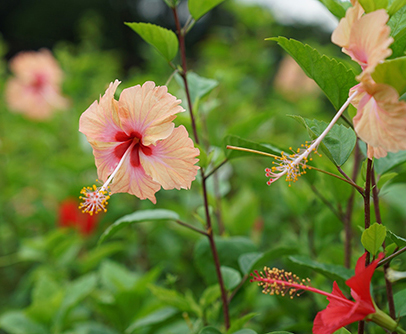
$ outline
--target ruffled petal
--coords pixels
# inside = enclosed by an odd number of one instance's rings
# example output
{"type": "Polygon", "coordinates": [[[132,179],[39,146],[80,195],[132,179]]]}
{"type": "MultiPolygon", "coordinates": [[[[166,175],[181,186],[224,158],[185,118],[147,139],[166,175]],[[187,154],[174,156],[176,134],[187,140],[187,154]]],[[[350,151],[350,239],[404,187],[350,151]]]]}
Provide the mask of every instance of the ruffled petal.
{"type": "Polygon", "coordinates": [[[98,178],[104,182],[105,182],[112,173],[119,162],[121,157],[118,157],[115,153],[115,148],[122,143],[112,143],[94,142],[90,142],[93,149],[93,153],[95,158],[95,163],[97,168],[98,178]]]}
{"type": "Polygon", "coordinates": [[[151,177],[146,174],[142,166],[137,167],[133,167],[130,162],[130,155],[126,157],[126,158],[123,164],[114,178],[112,184],[110,185],[110,189],[112,193],[118,193],[123,192],[131,194],[136,196],[141,199],[149,199],[152,203],[156,204],[155,193],[162,187],[158,183],[154,181],[151,177]]]}
{"type": "Polygon", "coordinates": [[[114,94],[121,81],[115,80],[115,82],[110,84],[104,95],[100,98],[100,102],[95,101],[81,116],[79,122],[79,131],[85,134],[89,142],[116,142],[116,134],[123,131],[118,114],[118,103],[114,98],[114,94]]]}
{"type": "Polygon", "coordinates": [[[358,86],[359,96],[351,102],[357,109],[357,113],[353,120],[355,131],[360,138],[373,148],[375,158],[386,156],[386,152],[395,152],[406,149],[406,103],[403,101],[399,101],[399,96],[396,90],[390,86],[383,84],[377,84],[365,81],[358,86]]]}
{"type": "Polygon", "coordinates": [[[144,168],[145,172],[155,181],[162,185],[163,189],[186,189],[190,188],[192,182],[195,178],[199,167],[194,164],[198,162],[199,149],[195,148],[192,140],[188,137],[188,133],[184,126],[180,126],[173,130],[172,134],[167,138],[161,141],[157,142],[156,146],[151,145],[152,153],[147,155],[140,151],[140,158],[141,164],[144,168]]]}
{"type": "Polygon", "coordinates": [[[364,11],[357,1],[352,8],[348,9],[344,18],[340,20],[340,23],[332,35],[332,42],[342,47],[342,51],[347,54],[355,61],[359,63],[363,69],[363,74],[373,72],[377,64],[381,61],[390,56],[392,52],[389,46],[394,41],[390,34],[390,29],[386,24],[389,18],[388,14],[382,9],[363,15],[364,11]]]}
{"type": "Polygon", "coordinates": [[[167,86],[155,86],[154,82],[149,81],[143,84],[142,87],[138,85],[130,88],[124,89],[120,96],[119,103],[119,109],[120,117],[123,127],[128,134],[135,131],[142,135],[142,143],[146,146],[154,144],[159,140],[167,138],[172,132],[175,125],[171,122],[176,118],[176,114],[185,110],[179,104],[182,102],[167,92],[167,86]]]}

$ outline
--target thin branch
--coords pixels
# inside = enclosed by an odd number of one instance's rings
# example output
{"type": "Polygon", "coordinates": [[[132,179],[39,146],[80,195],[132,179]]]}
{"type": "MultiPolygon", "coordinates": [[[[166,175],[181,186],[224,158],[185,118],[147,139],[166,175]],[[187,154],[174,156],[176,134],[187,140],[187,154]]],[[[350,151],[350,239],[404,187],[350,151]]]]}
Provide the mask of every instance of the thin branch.
{"type": "Polygon", "coordinates": [[[187,223],[183,222],[179,220],[175,220],[176,223],[183,226],[188,228],[203,235],[208,236],[207,232],[195,227],[194,226],[187,223]]]}
{"type": "Polygon", "coordinates": [[[357,185],[356,184],[354,180],[352,179],[342,170],[340,166],[337,166],[337,170],[343,175],[345,179],[349,181],[351,185],[352,184],[356,186],[353,186],[356,188],[359,193],[363,196],[365,196],[363,188],[357,185]]]}
{"type": "Polygon", "coordinates": [[[236,294],[242,287],[248,278],[250,276],[247,274],[245,274],[242,278],[240,283],[238,285],[233,291],[230,295],[228,299],[228,303],[230,303],[236,294]]]}
{"type": "Polygon", "coordinates": [[[206,174],[205,173],[205,178],[206,180],[212,175],[220,168],[226,163],[228,162],[228,159],[227,158],[225,159],[218,165],[211,170],[211,171],[206,174]]]}
{"type": "Polygon", "coordinates": [[[406,247],[404,247],[402,248],[396,252],[387,257],[386,257],[380,261],[378,263],[377,267],[381,266],[389,262],[396,257],[405,252],[406,252],[406,247]]]}
{"type": "Polygon", "coordinates": [[[329,201],[322,195],[314,185],[310,185],[312,190],[315,194],[337,217],[340,221],[343,221],[343,217],[329,201]]]}

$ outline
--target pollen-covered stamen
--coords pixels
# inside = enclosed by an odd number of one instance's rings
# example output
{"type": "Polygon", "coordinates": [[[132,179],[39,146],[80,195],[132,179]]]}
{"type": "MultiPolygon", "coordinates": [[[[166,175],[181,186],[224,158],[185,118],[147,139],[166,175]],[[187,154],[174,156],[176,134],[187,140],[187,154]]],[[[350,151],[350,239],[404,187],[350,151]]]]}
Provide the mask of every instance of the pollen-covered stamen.
{"type": "Polygon", "coordinates": [[[111,193],[109,190],[109,185],[112,181],[115,176],[126,158],[130,153],[135,145],[140,141],[136,138],[128,147],[114,170],[103,185],[100,187],[96,187],[94,184],[93,187],[84,187],[80,192],[83,196],[78,197],[84,201],[79,206],[83,213],[88,213],[91,215],[96,214],[101,211],[107,212],[106,207],[108,203],[107,201],[110,197],[111,193]]]}
{"type": "Polygon", "coordinates": [[[249,282],[258,282],[258,285],[262,287],[262,292],[265,294],[286,296],[288,294],[292,300],[294,296],[300,296],[302,291],[308,291],[320,294],[326,296],[326,297],[335,299],[352,306],[354,302],[335,294],[326,292],[309,286],[310,280],[309,278],[301,279],[296,275],[277,268],[264,267],[263,272],[254,271],[255,274],[250,273],[252,278],[249,282]]]}
{"type": "Polygon", "coordinates": [[[81,209],[83,213],[88,213],[91,215],[96,214],[102,211],[106,212],[107,211],[106,207],[111,194],[109,190],[103,190],[102,187],[97,187],[94,184],[93,187],[84,187],[81,191],[82,196],[78,197],[84,201],[79,205],[79,209],[81,209]]]}
{"type": "Polygon", "coordinates": [[[300,175],[304,174],[306,168],[310,168],[307,165],[309,155],[313,152],[317,152],[317,148],[340,117],[344,111],[359,92],[355,91],[346,101],[323,132],[322,132],[318,138],[309,145],[305,145],[292,154],[286,154],[283,151],[281,157],[275,157],[275,159],[280,161],[268,171],[269,167],[265,170],[266,176],[270,178],[267,184],[271,184],[286,174],[286,181],[295,183],[300,175]]]}
{"type": "Polygon", "coordinates": [[[310,281],[310,279],[301,279],[296,275],[277,268],[264,267],[264,271],[262,272],[255,271],[255,275],[251,274],[252,277],[251,282],[258,282],[258,285],[263,288],[262,292],[265,294],[276,295],[280,295],[282,296],[289,295],[291,299],[295,296],[299,296],[301,291],[309,288],[308,284],[310,281]]]}
{"type": "Polygon", "coordinates": [[[286,181],[289,182],[289,187],[291,182],[296,182],[301,175],[306,174],[306,169],[311,169],[311,166],[307,166],[307,162],[313,159],[308,157],[312,152],[321,156],[317,151],[317,147],[311,143],[307,142],[295,151],[294,152],[290,146],[291,154],[288,154],[284,152],[281,152],[281,156],[275,156],[275,161],[273,163],[274,166],[265,169],[265,175],[270,178],[266,184],[270,185],[281,177],[286,174],[286,181]]]}

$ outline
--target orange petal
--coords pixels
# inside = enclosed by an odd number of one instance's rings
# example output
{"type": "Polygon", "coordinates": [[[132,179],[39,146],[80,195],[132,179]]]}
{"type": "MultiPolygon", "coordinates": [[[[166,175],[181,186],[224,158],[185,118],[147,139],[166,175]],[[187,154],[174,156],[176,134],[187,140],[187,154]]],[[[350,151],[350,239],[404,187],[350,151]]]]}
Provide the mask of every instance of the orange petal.
{"type": "Polygon", "coordinates": [[[120,96],[119,103],[119,109],[120,117],[122,121],[123,127],[129,133],[133,131],[139,132],[142,136],[142,141],[143,145],[148,146],[155,143],[159,140],[167,138],[173,131],[174,125],[172,122],[176,117],[176,113],[185,111],[179,104],[182,102],[167,92],[167,86],[156,87],[154,82],[149,81],[143,84],[142,87],[138,85],[130,88],[124,89],[120,96]]]}
{"type": "Polygon", "coordinates": [[[114,178],[112,183],[110,187],[112,193],[118,193],[123,192],[131,194],[136,196],[141,199],[149,199],[152,203],[156,204],[155,193],[162,187],[149,176],[145,172],[142,166],[137,167],[133,167],[130,162],[130,156],[127,157],[122,166],[114,178]]]}
{"type": "Polygon", "coordinates": [[[100,99],[99,104],[96,100],[81,116],[79,122],[79,131],[83,133],[87,136],[89,142],[112,142],[116,141],[115,136],[118,132],[122,132],[121,123],[118,114],[117,102],[114,98],[114,94],[121,81],[115,80],[115,82],[110,84],[105,93],[100,99]]]}
{"type": "Polygon", "coordinates": [[[149,157],[140,152],[140,157],[141,163],[145,170],[146,174],[150,175],[154,181],[158,182],[165,189],[186,189],[190,188],[192,182],[195,178],[199,167],[194,165],[198,160],[199,150],[195,148],[192,140],[188,137],[188,133],[184,126],[180,126],[175,128],[170,136],[164,140],[157,142],[157,146],[150,146],[152,149],[152,153],[149,157]]]}
{"type": "Polygon", "coordinates": [[[385,156],[386,152],[396,152],[400,150],[406,150],[406,103],[403,101],[399,101],[399,96],[396,90],[390,86],[383,84],[376,84],[371,81],[359,84],[357,89],[361,92],[357,99],[353,101],[353,105],[357,108],[357,113],[353,120],[355,130],[358,136],[369,145],[371,146],[370,151],[368,155],[375,156],[377,158],[385,156]]]}

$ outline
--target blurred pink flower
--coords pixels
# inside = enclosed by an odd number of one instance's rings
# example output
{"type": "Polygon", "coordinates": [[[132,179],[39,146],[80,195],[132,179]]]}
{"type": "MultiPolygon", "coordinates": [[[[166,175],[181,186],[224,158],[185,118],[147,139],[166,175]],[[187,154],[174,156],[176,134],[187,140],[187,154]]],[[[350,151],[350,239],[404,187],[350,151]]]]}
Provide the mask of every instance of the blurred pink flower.
{"type": "Polygon", "coordinates": [[[95,192],[93,188],[84,188],[82,192],[85,202],[81,208],[86,212],[95,212],[103,210],[105,199],[110,193],[127,192],[143,199],[148,199],[155,204],[156,199],[154,194],[162,187],[166,189],[173,189],[190,188],[199,167],[195,165],[199,151],[194,145],[184,126],[174,127],[173,121],[178,113],[185,110],[180,106],[180,100],[168,93],[165,86],[157,87],[150,81],[143,84],[128,88],[123,90],[118,101],[114,100],[114,94],[120,82],[116,79],[108,88],[98,104],[97,100],[81,115],[79,130],[85,134],[93,149],[99,178],[106,183],[95,192]]]}
{"type": "Polygon", "coordinates": [[[24,114],[29,118],[33,119],[42,120],[49,118],[56,109],[66,109],[68,106],[68,100],[61,95],[60,90],[60,86],[63,74],[57,62],[49,50],[42,49],[37,52],[34,51],[22,52],[13,57],[9,64],[10,69],[16,77],[9,79],[5,92],[7,102],[11,110],[24,114]]]}

